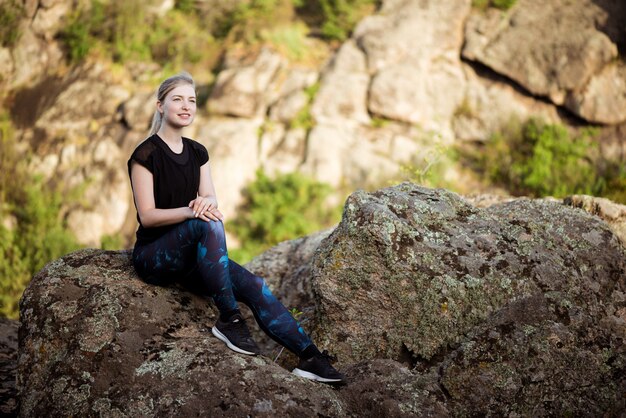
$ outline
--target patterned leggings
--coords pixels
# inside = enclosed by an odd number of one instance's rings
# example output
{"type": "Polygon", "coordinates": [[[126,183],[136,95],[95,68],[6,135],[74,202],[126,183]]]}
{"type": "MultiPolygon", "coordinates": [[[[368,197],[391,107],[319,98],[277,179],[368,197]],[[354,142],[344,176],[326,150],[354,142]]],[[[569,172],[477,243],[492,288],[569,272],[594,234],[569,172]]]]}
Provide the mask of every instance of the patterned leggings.
{"type": "Polygon", "coordinates": [[[297,355],[301,354],[312,342],[292,315],[274,296],[263,279],[255,275],[228,258],[222,222],[191,219],[177,225],[157,240],[148,244],[135,246],[132,257],[134,266],[139,276],[148,283],[158,285],[167,285],[176,280],[200,280],[203,288],[213,299],[220,312],[228,312],[238,309],[237,301],[243,302],[249,307],[262,330],[273,339],[297,355]]]}

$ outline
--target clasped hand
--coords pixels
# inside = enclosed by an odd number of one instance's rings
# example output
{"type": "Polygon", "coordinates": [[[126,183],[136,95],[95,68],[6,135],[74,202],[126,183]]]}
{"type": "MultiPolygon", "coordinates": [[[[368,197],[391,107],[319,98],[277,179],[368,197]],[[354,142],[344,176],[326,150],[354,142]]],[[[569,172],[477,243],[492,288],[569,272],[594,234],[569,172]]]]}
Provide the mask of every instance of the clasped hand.
{"type": "Polygon", "coordinates": [[[223,221],[224,216],[218,209],[217,201],[215,197],[211,196],[207,197],[198,196],[197,198],[193,200],[189,203],[189,207],[192,211],[194,217],[206,221],[212,220],[217,221],[223,221]]]}

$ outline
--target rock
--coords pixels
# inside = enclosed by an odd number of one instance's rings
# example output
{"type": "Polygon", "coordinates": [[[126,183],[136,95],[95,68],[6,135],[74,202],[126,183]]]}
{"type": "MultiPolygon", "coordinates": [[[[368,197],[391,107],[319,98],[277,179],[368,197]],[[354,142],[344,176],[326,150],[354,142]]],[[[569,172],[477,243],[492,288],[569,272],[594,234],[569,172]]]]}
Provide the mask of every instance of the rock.
{"type": "Polygon", "coordinates": [[[615,203],[607,199],[598,197],[583,195],[573,195],[564,199],[563,203],[567,205],[582,209],[591,214],[597,216],[607,223],[615,235],[619,237],[626,247],[626,205],[615,203]]]}
{"type": "Polygon", "coordinates": [[[465,18],[469,12],[470,4],[469,0],[459,0],[444,2],[414,0],[407,2],[386,2],[379,14],[364,19],[355,29],[354,38],[367,56],[368,69],[372,77],[368,98],[368,111],[384,118],[418,124],[425,129],[433,129],[445,136],[452,137],[448,123],[455,109],[462,100],[465,83],[458,52],[463,41],[462,30],[465,18]]]}
{"type": "Polygon", "coordinates": [[[485,141],[495,132],[499,132],[512,120],[524,121],[532,117],[538,117],[550,123],[563,123],[555,106],[521,93],[513,87],[503,82],[485,71],[478,71],[469,65],[463,64],[466,80],[464,96],[454,111],[452,122],[455,138],[464,141],[485,141]]]}
{"type": "Polygon", "coordinates": [[[284,65],[282,57],[264,47],[257,56],[237,58],[233,52],[227,59],[226,68],[219,73],[215,86],[208,101],[208,108],[210,112],[220,115],[250,118],[265,115],[268,104],[266,98],[266,91],[277,71],[284,65]]]}
{"type": "Polygon", "coordinates": [[[0,415],[4,417],[10,417],[17,416],[18,402],[17,391],[15,383],[17,368],[18,332],[19,322],[5,318],[0,318],[0,415]]]}
{"type": "Polygon", "coordinates": [[[151,125],[153,116],[156,110],[156,98],[154,92],[145,90],[135,93],[126,101],[121,106],[121,110],[123,121],[129,128],[147,133],[147,132],[151,125]]]}
{"type": "Polygon", "coordinates": [[[323,240],[331,234],[332,228],[308,236],[280,243],[269,250],[256,257],[244,267],[267,280],[274,293],[285,306],[296,308],[304,313],[309,313],[313,310],[315,301],[310,279],[311,275],[311,261],[315,252],[323,240]]]}
{"type": "Polygon", "coordinates": [[[48,44],[36,36],[30,28],[24,28],[21,35],[18,39],[16,45],[12,48],[13,68],[18,70],[11,74],[9,88],[13,89],[36,82],[45,72],[47,68],[55,68],[62,62],[64,55],[58,45],[54,42],[48,44]]]}
{"type": "Polygon", "coordinates": [[[55,97],[47,97],[53,101],[45,107],[35,123],[35,127],[40,129],[50,137],[61,135],[65,137],[89,136],[93,131],[94,125],[112,122],[119,106],[129,98],[130,94],[125,88],[113,80],[113,76],[104,65],[97,64],[90,67],[77,69],[74,73],[68,75],[61,83],[68,85],[55,97]]]}
{"type": "Polygon", "coordinates": [[[21,416],[53,415],[181,416],[319,416],[339,417],[486,416],[527,416],[539,411],[542,415],[617,416],[626,410],[623,393],[626,388],[626,259],[622,245],[602,221],[582,211],[554,202],[521,199],[483,209],[474,208],[453,193],[405,184],[368,194],[359,190],[348,199],[341,224],[334,230],[280,245],[247,265],[258,274],[268,276],[268,281],[284,303],[307,308],[307,330],[312,330],[317,345],[337,353],[340,368],[348,373],[349,384],[336,390],[295,377],[263,356],[255,358],[233,354],[207,331],[216,318],[211,304],[182,286],[154,287],[145,284],[133,274],[128,252],[78,251],[49,264],[36,275],[22,297],[18,382],[21,416]]]}
{"type": "Polygon", "coordinates": [[[311,114],[317,123],[335,123],[339,121],[344,124],[351,124],[360,123],[367,124],[371,121],[367,111],[367,99],[370,80],[366,67],[365,56],[357,47],[352,40],[344,43],[333,59],[328,69],[324,74],[321,81],[320,88],[311,107],[311,114]]]}
{"type": "Polygon", "coordinates": [[[626,386],[626,375],[626,351],[623,345],[626,315],[623,305],[626,282],[626,256],[618,238],[597,218],[555,202],[518,200],[481,210],[466,203],[457,195],[441,190],[426,189],[408,183],[371,193],[356,192],[348,198],[341,223],[315,253],[312,270],[317,313],[312,325],[314,338],[321,346],[330,346],[344,363],[376,358],[387,358],[408,363],[426,371],[443,367],[442,382],[451,397],[448,407],[472,415],[516,413],[526,416],[545,392],[556,402],[543,405],[547,414],[568,410],[577,413],[608,411],[624,407],[623,391],[626,386]]]}
{"type": "Polygon", "coordinates": [[[283,125],[279,124],[270,124],[261,137],[260,144],[260,158],[261,164],[266,173],[272,175],[285,173],[297,172],[305,157],[307,133],[305,129],[301,128],[293,129],[286,131],[283,125]]]}
{"type": "Polygon", "coordinates": [[[23,295],[18,381],[21,396],[20,416],[89,416],[93,415],[143,417],[166,416],[312,416],[317,415],[342,416],[343,404],[332,389],[295,376],[266,358],[237,355],[212,336],[208,328],[216,320],[211,307],[204,299],[177,288],[155,287],[145,284],[136,277],[129,262],[129,253],[84,250],[69,255],[50,264],[35,277],[23,295]]]}
{"type": "Polygon", "coordinates": [[[241,202],[243,198],[241,191],[248,183],[255,179],[255,174],[260,165],[258,145],[259,141],[258,136],[262,123],[261,119],[220,118],[215,117],[210,119],[205,123],[200,123],[198,134],[194,136],[197,140],[205,145],[208,149],[212,174],[220,209],[228,219],[236,213],[236,208],[241,202]]]}
{"type": "Polygon", "coordinates": [[[64,1],[60,1],[56,2],[41,2],[32,21],[31,26],[34,33],[42,37],[47,41],[51,41],[58,31],[62,28],[65,23],[63,18],[67,15],[72,5],[70,2],[64,1]]]}
{"type": "Polygon", "coordinates": [[[607,66],[599,73],[594,75],[586,86],[579,91],[574,91],[569,93],[565,103],[565,106],[576,114],[588,121],[597,122],[607,124],[617,124],[626,121],[626,63],[622,61],[607,66]]]}
{"type": "Polygon", "coordinates": [[[592,0],[581,1],[576,7],[571,7],[568,0],[556,0],[548,2],[537,0],[518,0],[509,12],[503,13],[496,9],[490,9],[485,13],[474,11],[468,19],[465,32],[466,41],[462,51],[463,58],[479,62],[508,77],[535,95],[549,97],[556,105],[562,105],[569,91],[582,91],[589,80],[617,56],[617,48],[607,35],[596,28],[598,22],[607,21],[608,13],[592,0]]]}

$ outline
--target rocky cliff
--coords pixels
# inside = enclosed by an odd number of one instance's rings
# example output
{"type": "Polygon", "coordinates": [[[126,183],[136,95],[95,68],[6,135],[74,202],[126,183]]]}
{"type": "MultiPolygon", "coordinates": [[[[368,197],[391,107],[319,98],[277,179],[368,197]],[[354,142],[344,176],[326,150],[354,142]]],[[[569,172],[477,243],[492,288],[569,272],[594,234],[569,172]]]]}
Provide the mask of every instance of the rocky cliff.
{"type": "MultiPolygon", "coordinates": [[[[602,125],[601,146],[603,158],[624,160],[623,125],[626,120],[626,76],[624,62],[626,5],[618,1],[517,0],[510,10],[472,8],[469,0],[429,1],[417,0],[385,0],[378,11],[359,23],[352,36],[333,52],[327,61],[316,66],[294,62],[269,47],[248,51],[228,50],[206,104],[189,135],[203,142],[210,150],[217,188],[224,211],[232,215],[241,199],[241,190],[262,166],[270,173],[300,170],[335,186],[378,187],[397,174],[401,165],[417,162],[433,148],[462,141],[484,140],[514,117],[524,120],[532,116],[576,126],[582,123],[602,125]]],[[[147,64],[128,63],[124,68],[105,62],[90,60],[78,65],[66,63],[58,38],[73,3],[67,0],[25,1],[19,37],[12,46],[0,46],[2,73],[0,93],[18,131],[17,139],[36,153],[31,166],[46,177],[71,186],[90,182],[84,205],[70,209],[67,222],[83,244],[98,245],[102,235],[134,230],[134,216],[124,162],[134,146],[145,137],[154,100],[155,79],[160,77],[160,68],[147,64]]],[[[162,12],[173,2],[151,1],[150,8],[162,12]]]]}
{"type": "Polygon", "coordinates": [[[332,231],[279,246],[249,266],[265,276],[286,304],[304,312],[304,323],[322,349],[328,348],[338,356],[338,367],[349,375],[349,385],[335,389],[293,376],[270,357],[246,357],[228,351],[208,330],[215,318],[212,304],[183,287],[150,287],[133,274],[128,252],[79,251],[48,264],[33,280],[22,297],[18,381],[21,416],[334,416],[375,417],[516,415],[618,416],[626,410],[623,394],[626,389],[626,259],[623,246],[603,221],[585,211],[554,202],[522,199],[481,209],[444,190],[431,190],[407,183],[371,193],[357,192],[348,198],[341,223],[332,231]]]}

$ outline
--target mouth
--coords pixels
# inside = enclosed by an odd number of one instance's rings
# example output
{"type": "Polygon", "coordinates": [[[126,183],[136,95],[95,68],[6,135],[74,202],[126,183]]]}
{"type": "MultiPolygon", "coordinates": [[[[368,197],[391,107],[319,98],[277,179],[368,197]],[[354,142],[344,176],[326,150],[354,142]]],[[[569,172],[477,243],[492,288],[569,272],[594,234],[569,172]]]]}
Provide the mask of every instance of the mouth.
{"type": "Polygon", "coordinates": [[[189,118],[192,116],[188,113],[182,113],[177,115],[180,117],[183,118],[187,119],[185,118],[189,118]]]}

